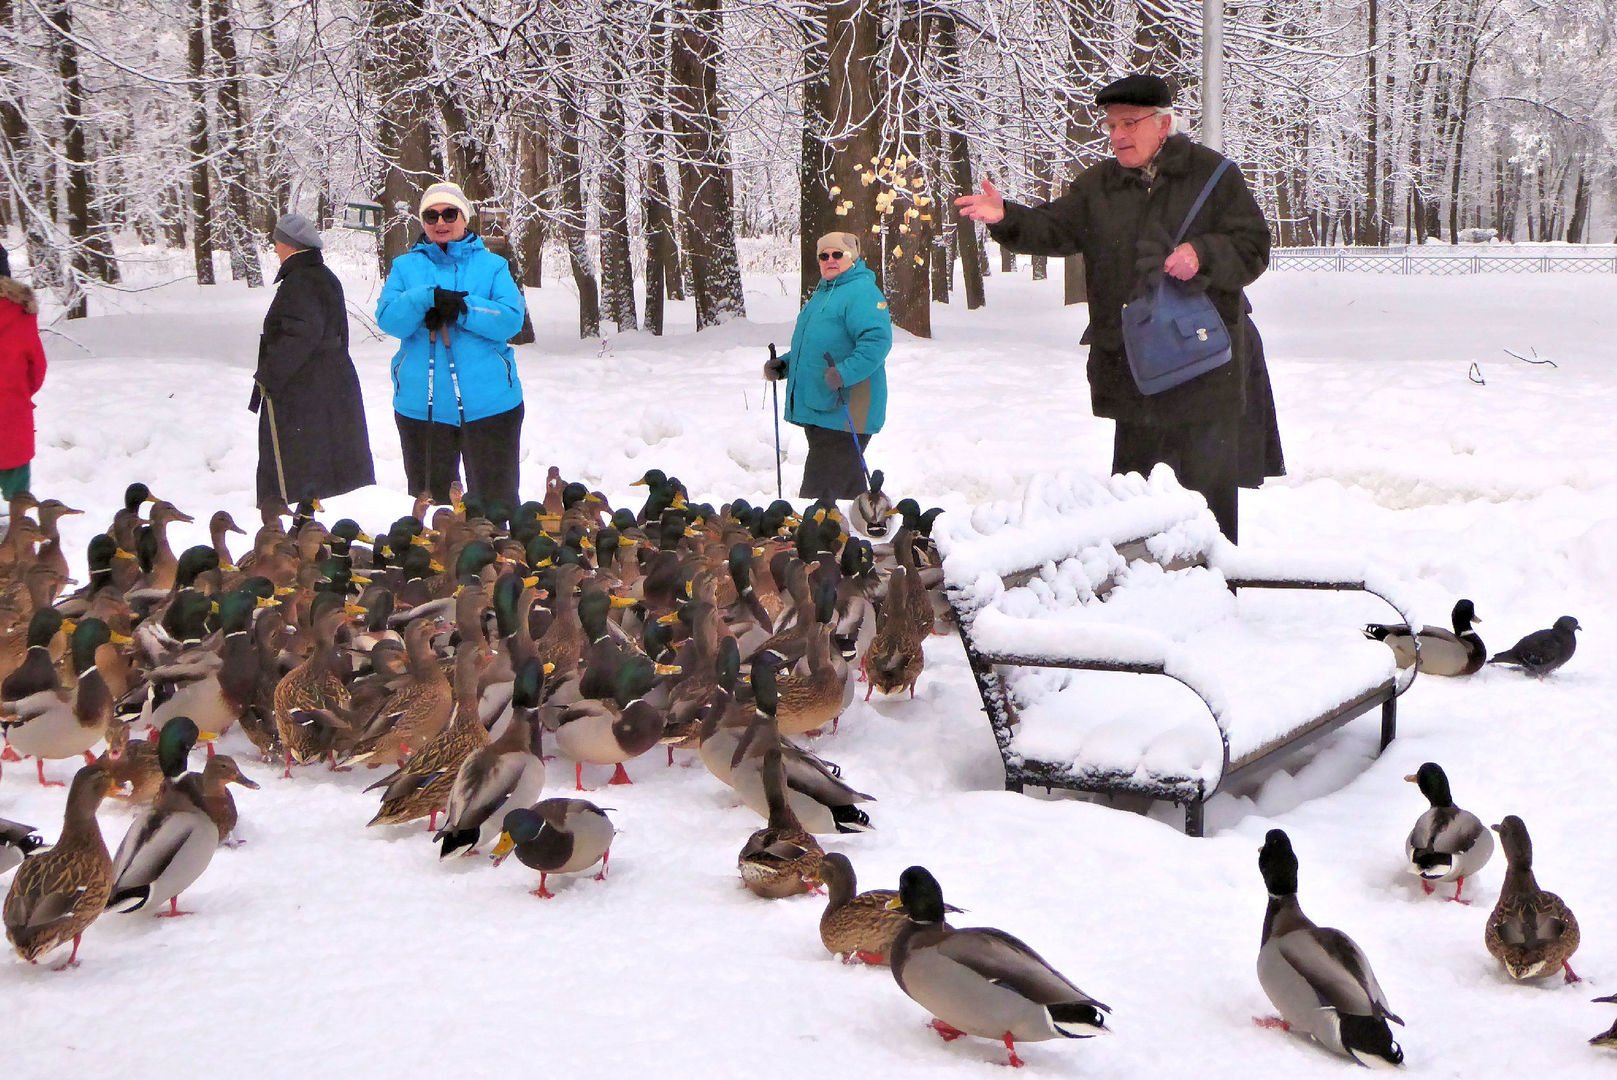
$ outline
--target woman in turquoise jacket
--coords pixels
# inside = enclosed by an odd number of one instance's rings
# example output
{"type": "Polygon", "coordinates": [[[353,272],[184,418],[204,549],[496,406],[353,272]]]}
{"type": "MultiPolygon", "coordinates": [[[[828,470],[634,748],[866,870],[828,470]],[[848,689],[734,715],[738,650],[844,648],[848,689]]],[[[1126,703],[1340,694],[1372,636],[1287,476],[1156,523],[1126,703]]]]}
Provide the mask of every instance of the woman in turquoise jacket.
{"type": "Polygon", "coordinates": [[[786,376],[787,421],[804,426],[809,448],[799,495],[808,498],[852,499],[867,490],[861,453],[884,423],[887,396],[885,362],[893,341],[889,308],[872,272],[860,257],[859,238],[850,233],[831,233],[818,240],[817,253],[822,280],[798,316],[789,352],[766,364],[765,376],[772,381],[786,376]]]}
{"type": "Polygon", "coordinates": [[[518,504],[521,423],[524,413],[522,387],[509,341],[522,327],[526,304],[504,258],[486,248],[480,236],[467,230],[473,207],[457,184],[438,182],[423,192],[419,209],[424,234],[411,249],[394,259],[377,305],[376,320],[383,331],[402,340],[391,364],[395,411],[409,490],[445,503],[465,457],[466,490],[511,512],[518,504]]]}

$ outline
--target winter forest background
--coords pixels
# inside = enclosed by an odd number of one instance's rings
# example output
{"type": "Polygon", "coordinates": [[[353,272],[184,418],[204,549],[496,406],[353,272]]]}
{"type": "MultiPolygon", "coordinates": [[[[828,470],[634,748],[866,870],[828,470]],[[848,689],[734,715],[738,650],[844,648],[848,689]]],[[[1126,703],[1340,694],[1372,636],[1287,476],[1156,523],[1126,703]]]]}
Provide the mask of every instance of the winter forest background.
{"type": "MultiPolygon", "coordinates": [[[[662,333],[662,300],[694,295],[699,329],[744,313],[741,251],[770,252],[812,284],[812,239],[833,228],[859,233],[902,327],[928,336],[932,302],[982,303],[989,264],[980,236],[955,218],[948,199],[987,176],[1020,200],[1047,198],[1106,149],[1089,103],[1098,85],[1130,69],[1169,75],[1193,128],[1200,107],[1200,0],[260,0],[0,0],[0,227],[27,250],[17,262],[73,316],[86,313],[85,282],[118,283],[120,260],[151,246],[191,249],[199,281],[213,281],[213,250],[226,251],[233,276],[259,284],[262,240],[277,214],[299,209],[329,228],[379,205],[382,265],[412,240],[415,194],[435,177],[456,178],[480,205],[479,229],[502,246],[530,286],[563,261],[579,296],[581,335],[597,335],[603,322],[662,333]]],[[[1593,242],[1613,187],[1617,73],[1613,0],[1231,0],[1226,6],[1225,151],[1242,163],[1282,246],[1473,240],[1491,228],[1503,240],[1593,242]]],[[[1081,271],[1071,269],[1067,299],[1081,299],[1081,271]]]]}

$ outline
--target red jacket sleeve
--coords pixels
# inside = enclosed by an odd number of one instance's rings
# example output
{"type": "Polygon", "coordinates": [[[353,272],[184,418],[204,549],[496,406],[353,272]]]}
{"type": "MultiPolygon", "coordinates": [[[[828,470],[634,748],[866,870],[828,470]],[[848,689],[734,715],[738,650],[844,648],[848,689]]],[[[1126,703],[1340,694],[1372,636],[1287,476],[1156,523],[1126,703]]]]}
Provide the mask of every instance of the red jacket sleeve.
{"type": "Polygon", "coordinates": [[[46,357],[36,325],[30,343],[26,346],[30,395],[37,394],[44,384],[47,367],[46,357]]]}

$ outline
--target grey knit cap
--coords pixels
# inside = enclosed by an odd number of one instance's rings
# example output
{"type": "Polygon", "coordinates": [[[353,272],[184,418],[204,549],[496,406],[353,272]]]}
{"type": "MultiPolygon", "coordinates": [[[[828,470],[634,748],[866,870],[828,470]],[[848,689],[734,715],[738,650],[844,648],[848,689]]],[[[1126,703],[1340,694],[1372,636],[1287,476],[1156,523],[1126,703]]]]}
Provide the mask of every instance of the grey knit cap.
{"type": "Polygon", "coordinates": [[[290,213],[280,218],[272,231],[272,239],[299,249],[321,249],[323,245],[319,230],[310,219],[300,213],[290,213]]]}

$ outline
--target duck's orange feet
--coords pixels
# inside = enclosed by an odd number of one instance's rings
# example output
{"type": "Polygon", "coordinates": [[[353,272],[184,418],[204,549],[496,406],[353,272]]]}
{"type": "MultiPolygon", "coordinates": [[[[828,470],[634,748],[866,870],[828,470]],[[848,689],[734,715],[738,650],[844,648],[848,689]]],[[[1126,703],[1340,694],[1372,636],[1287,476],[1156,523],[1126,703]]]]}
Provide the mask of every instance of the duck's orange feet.
{"type": "Polygon", "coordinates": [[[1277,1016],[1269,1016],[1267,1017],[1254,1017],[1253,1022],[1257,1027],[1268,1029],[1277,1029],[1285,1031],[1290,1031],[1290,1026],[1288,1022],[1277,1016]]]}
{"type": "Polygon", "coordinates": [[[607,783],[610,785],[626,785],[633,784],[624,767],[623,763],[618,763],[612,776],[607,783]]]}
{"type": "Polygon", "coordinates": [[[37,773],[39,785],[43,787],[66,787],[64,782],[48,781],[45,777],[42,758],[36,758],[37,773]]]}
{"type": "Polygon", "coordinates": [[[1008,1060],[1007,1064],[1011,1067],[1016,1068],[1024,1067],[1025,1062],[1016,1054],[1013,1035],[1009,1032],[1007,1032],[1001,1037],[1008,1053],[1008,1060]]]}
{"type": "Polygon", "coordinates": [[[934,1030],[946,1041],[951,1041],[963,1037],[966,1033],[939,1019],[933,1019],[929,1026],[934,1030]]]}

